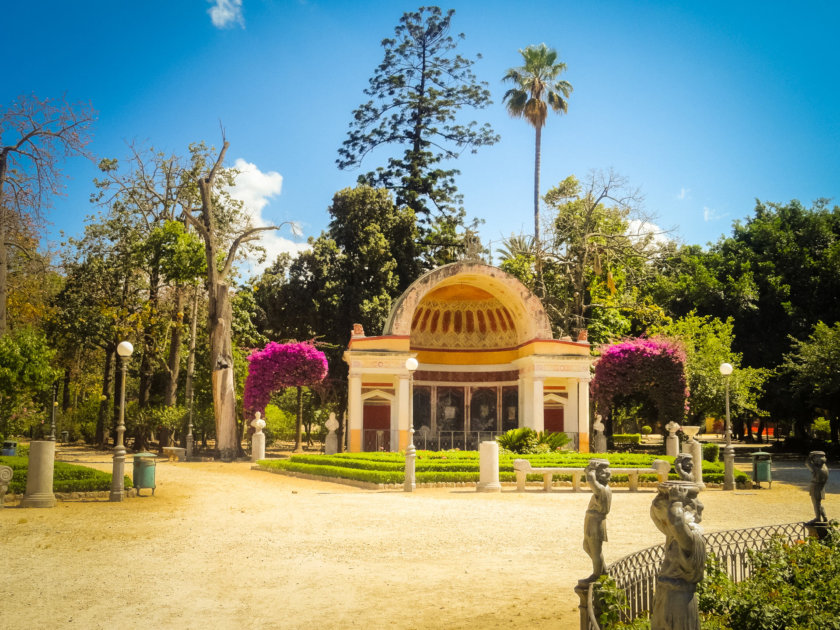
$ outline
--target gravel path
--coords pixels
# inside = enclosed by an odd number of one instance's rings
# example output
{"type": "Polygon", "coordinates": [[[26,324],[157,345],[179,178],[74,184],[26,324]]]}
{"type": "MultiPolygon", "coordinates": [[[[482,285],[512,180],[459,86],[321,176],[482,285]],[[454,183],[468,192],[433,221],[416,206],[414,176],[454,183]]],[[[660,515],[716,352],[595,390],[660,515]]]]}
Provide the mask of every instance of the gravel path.
{"type": "MultiPolygon", "coordinates": [[[[507,486],[502,493],[486,494],[463,488],[420,489],[414,493],[368,490],[251,470],[249,463],[158,463],[156,494],[122,501],[60,501],[54,509],[0,509],[0,553],[4,559],[0,592],[2,626],[12,628],[246,628],[322,629],[371,628],[523,629],[536,630],[575,628],[577,623],[576,581],[591,572],[591,562],[582,549],[583,516],[589,500],[589,492],[517,493],[507,486]]],[[[703,493],[705,531],[801,521],[813,517],[807,490],[808,473],[801,462],[774,462],[774,483],[771,489],[729,492],[711,489],[703,493]]],[[[653,489],[632,493],[616,487],[608,523],[607,563],[661,540],[648,515],[653,489]]],[[[61,452],[58,459],[80,461],[110,471],[110,454],[73,449],[61,452]]],[[[840,488],[835,471],[827,488],[826,510],[830,516],[840,516],[840,488]]]]}

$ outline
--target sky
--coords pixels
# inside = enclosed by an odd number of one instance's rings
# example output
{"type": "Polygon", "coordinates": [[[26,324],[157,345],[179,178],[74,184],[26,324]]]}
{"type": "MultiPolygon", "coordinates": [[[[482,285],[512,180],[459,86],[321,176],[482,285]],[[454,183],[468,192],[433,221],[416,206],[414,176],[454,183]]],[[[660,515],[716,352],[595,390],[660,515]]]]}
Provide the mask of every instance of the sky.
{"type": "MultiPolygon", "coordinates": [[[[731,233],[732,223],[750,216],[757,200],[785,203],[796,198],[808,206],[817,198],[840,198],[840,47],[835,44],[840,5],[834,1],[760,2],[575,1],[525,2],[464,0],[439,5],[455,9],[452,32],[466,35],[457,50],[465,56],[483,55],[472,70],[490,89],[494,103],[484,110],[463,112],[463,121],[489,122],[502,140],[454,162],[468,218],[481,218],[481,239],[494,250],[505,236],[533,231],[534,130],[523,120],[509,117],[502,102],[504,71],[521,63],[520,48],[546,42],[568,66],[563,76],[574,87],[565,116],[550,115],[542,137],[541,195],[571,173],[583,179],[590,171],[613,169],[644,195],[644,210],[681,242],[704,245],[731,233]]],[[[363,91],[383,55],[381,40],[392,35],[402,13],[418,9],[419,3],[390,1],[264,0],[33,0],[28,2],[1,0],[0,36],[6,56],[0,90],[0,108],[22,93],[90,102],[98,114],[89,148],[96,157],[127,158],[129,142],[183,155],[190,143],[201,141],[220,147],[222,126],[230,145],[227,164],[243,171],[236,191],[261,223],[299,222],[302,237],[285,229],[266,238],[269,252],[295,251],[327,227],[331,197],[383,161],[368,160],[357,171],[340,171],[335,162],[354,109],[366,100],[363,91]]],[[[65,162],[66,189],[49,210],[47,242],[54,248],[64,235],[80,235],[86,218],[97,210],[89,201],[97,171],[94,163],[76,157],[65,162]]]]}

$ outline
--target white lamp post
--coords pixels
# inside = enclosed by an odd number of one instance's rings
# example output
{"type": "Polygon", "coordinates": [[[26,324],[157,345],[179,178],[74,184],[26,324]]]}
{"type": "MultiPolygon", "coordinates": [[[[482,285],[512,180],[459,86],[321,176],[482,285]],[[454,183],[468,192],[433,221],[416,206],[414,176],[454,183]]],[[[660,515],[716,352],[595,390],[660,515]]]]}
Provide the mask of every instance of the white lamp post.
{"type": "Polygon", "coordinates": [[[404,491],[411,492],[416,488],[415,477],[415,471],[416,449],[413,442],[413,375],[419,364],[415,357],[409,357],[405,363],[405,367],[409,374],[409,443],[406,449],[404,491]]]}
{"type": "Polygon", "coordinates": [[[720,372],[725,379],[726,387],[725,401],[726,411],[725,438],[726,442],[724,450],[724,490],[735,490],[734,471],[734,451],[731,441],[731,427],[729,398],[730,382],[730,378],[733,371],[733,366],[728,363],[722,363],[719,368],[720,372]]]}
{"type": "Polygon", "coordinates": [[[126,377],[128,360],[133,352],[133,345],[127,341],[122,341],[117,347],[117,353],[120,357],[121,367],[121,376],[119,421],[117,431],[116,443],[114,449],[111,490],[109,499],[113,502],[118,502],[123,500],[125,494],[124,487],[124,468],[126,451],[123,440],[125,429],[124,418],[126,377]]]}

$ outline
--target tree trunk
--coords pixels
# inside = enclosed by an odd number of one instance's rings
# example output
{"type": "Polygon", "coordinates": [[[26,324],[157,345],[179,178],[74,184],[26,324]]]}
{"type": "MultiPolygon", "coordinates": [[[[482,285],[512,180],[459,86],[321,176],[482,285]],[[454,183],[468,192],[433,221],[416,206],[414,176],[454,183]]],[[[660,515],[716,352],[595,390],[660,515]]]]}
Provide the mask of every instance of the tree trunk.
{"type": "Polygon", "coordinates": [[[222,461],[232,461],[239,451],[235,404],[236,399],[232,351],[231,328],[230,324],[232,316],[228,284],[218,282],[209,288],[208,314],[210,335],[211,380],[213,394],[216,431],[216,448],[222,461]]]}
{"type": "Polygon", "coordinates": [[[145,326],[143,332],[142,356],[140,366],[138,398],[138,408],[143,409],[149,406],[156,353],[154,328],[153,320],[157,317],[159,301],[159,273],[156,260],[150,272],[149,283],[149,313],[150,317],[145,326]]]}
{"type": "Polygon", "coordinates": [[[0,337],[5,336],[7,325],[7,275],[8,255],[6,242],[7,236],[7,212],[0,207],[0,337]]]}
{"type": "Polygon", "coordinates": [[[534,186],[534,223],[535,227],[534,236],[534,245],[539,250],[540,232],[539,194],[540,184],[541,140],[541,125],[536,125],[535,153],[534,186]]]}
{"type": "Polygon", "coordinates": [[[66,366],[64,372],[62,392],[62,411],[66,413],[71,405],[70,387],[71,385],[71,366],[66,366]]]}
{"type": "Polygon", "coordinates": [[[108,407],[110,398],[111,384],[111,373],[113,361],[115,354],[115,347],[107,347],[103,372],[103,376],[101,393],[104,399],[100,401],[95,436],[95,442],[101,448],[106,448],[108,437],[105,430],[106,422],[108,415],[108,407]]]}
{"type": "Polygon", "coordinates": [[[297,408],[296,431],[296,438],[294,452],[299,453],[303,451],[302,446],[302,424],[303,408],[302,387],[297,385],[297,408]]]}
{"type": "MultiPolygon", "coordinates": [[[[196,340],[197,328],[198,300],[198,286],[194,286],[194,291],[192,305],[190,327],[190,338],[185,386],[185,402],[188,408],[189,417],[188,422],[190,425],[193,421],[194,391],[194,386],[193,382],[194,378],[196,340]]],[[[186,439],[182,445],[186,446],[186,439]]]]}
{"type": "Polygon", "coordinates": [[[184,296],[183,293],[183,288],[180,284],[175,287],[175,302],[168,361],[167,377],[164,394],[164,404],[168,406],[176,405],[178,382],[180,371],[180,359],[182,339],[183,311],[184,296]]]}

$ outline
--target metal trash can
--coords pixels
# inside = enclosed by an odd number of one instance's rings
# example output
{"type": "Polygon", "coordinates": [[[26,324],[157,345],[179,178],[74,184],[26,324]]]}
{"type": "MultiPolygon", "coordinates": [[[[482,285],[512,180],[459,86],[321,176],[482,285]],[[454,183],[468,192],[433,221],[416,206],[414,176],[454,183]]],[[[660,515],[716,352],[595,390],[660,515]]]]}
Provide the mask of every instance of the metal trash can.
{"type": "Polygon", "coordinates": [[[134,455],[133,475],[133,484],[137,492],[137,496],[140,496],[140,490],[143,488],[150,488],[154,496],[155,485],[156,454],[145,452],[143,453],[138,453],[134,455]]]}
{"type": "Polygon", "coordinates": [[[5,456],[16,456],[18,443],[15,441],[4,441],[2,448],[0,451],[0,455],[5,456]]]}
{"type": "Polygon", "coordinates": [[[69,441],[69,431],[65,430],[64,429],[61,433],[62,442],[64,443],[68,443],[69,441]]]}
{"type": "Polygon", "coordinates": [[[753,482],[760,487],[760,482],[767,481],[772,488],[772,478],[771,467],[772,461],[770,453],[758,451],[752,454],[753,462],[753,482]]]}

